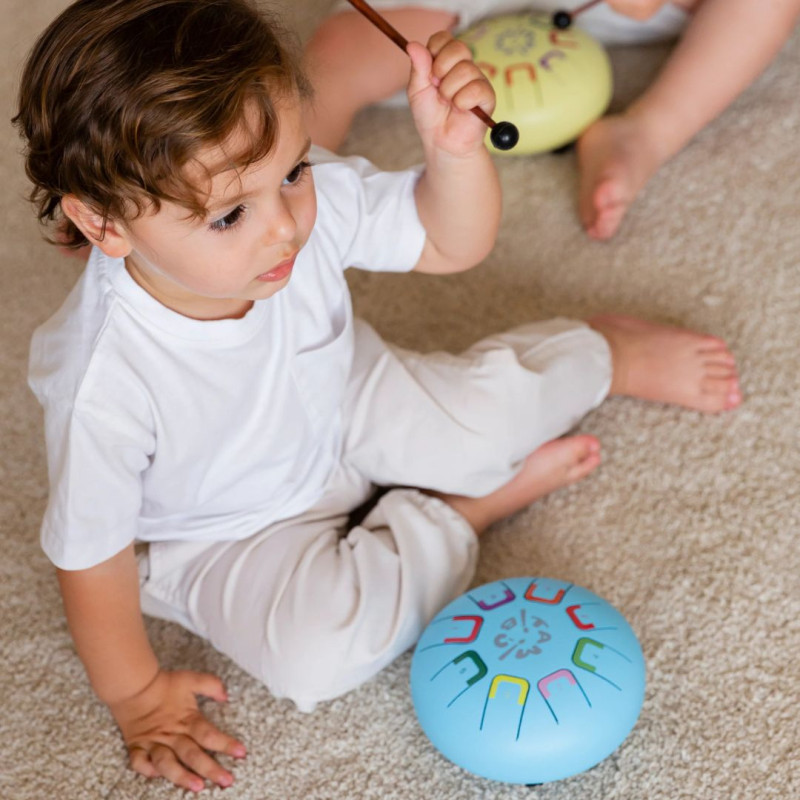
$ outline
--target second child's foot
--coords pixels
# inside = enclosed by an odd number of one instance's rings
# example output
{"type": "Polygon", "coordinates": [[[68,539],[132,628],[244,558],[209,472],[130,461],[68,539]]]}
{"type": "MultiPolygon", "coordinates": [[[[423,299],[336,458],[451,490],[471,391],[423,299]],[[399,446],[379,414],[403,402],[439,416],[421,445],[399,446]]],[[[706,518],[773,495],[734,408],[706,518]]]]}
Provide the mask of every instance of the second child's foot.
{"type": "Polygon", "coordinates": [[[459,495],[435,494],[463,516],[477,533],[481,533],[490,525],[513,514],[554,491],[582,480],[600,464],[600,444],[596,437],[589,435],[577,435],[548,441],[527,457],[521,469],[513,479],[489,495],[476,498],[459,495]]]}
{"type": "Polygon", "coordinates": [[[613,374],[610,394],[627,395],[653,401],[676,404],[692,409],[708,412],[719,412],[736,408],[742,400],[734,357],[723,340],[716,337],[678,328],[617,315],[599,315],[588,320],[588,324],[606,338],[611,349],[613,374]]]}
{"type": "Polygon", "coordinates": [[[616,233],[628,209],[638,194],[664,160],[650,141],[645,129],[635,118],[622,115],[611,115],[600,119],[591,125],[579,139],[577,149],[580,174],[579,203],[580,221],[590,237],[601,240],[609,239],[616,233]]]}

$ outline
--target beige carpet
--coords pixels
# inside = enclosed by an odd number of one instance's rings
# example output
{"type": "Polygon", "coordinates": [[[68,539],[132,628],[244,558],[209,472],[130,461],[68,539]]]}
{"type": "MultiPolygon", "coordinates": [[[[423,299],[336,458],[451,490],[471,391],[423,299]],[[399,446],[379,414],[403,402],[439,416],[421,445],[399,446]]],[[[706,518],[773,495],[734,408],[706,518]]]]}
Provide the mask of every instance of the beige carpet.
{"type": "MultiPolygon", "coordinates": [[[[623,399],[610,400],[580,427],[601,437],[606,462],[591,478],[498,526],[485,537],[477,582],[523,573],[565,578],[588,587],[621,608],[639,635],[648,664],[648,687],[640,721],[616,754],[586,774],[535,789],[490,783],[449,764],[434,751],[415,721],[408,690],[409,654],[359,690],[306,716],[279,701],[210,647],[177,627],[152,621],[149,630],[163,665],[214,671],[226,680],[232,699],[227,708],[208,706],[209,716],[248,743],[250,756],[236,771],[235,788],[205,794],[237,800],[328,798],[595,800],[736,800],[800,798],[800,442],[798,437],[800,313],[800,35],[752,89],[661,172],[611,244],[590,243],[581,233],[574,214],[576,172],[573,154],[502,161],[500,167],[507,197],[503,227],[494,255],[470,274],[447,278],[353,275],[356,308],[392,340],[423,349],[461,347],[482,334],[530,319],[614,309],[699,327],[728,338],[739,359],[747,401],[738,412],[717,418],[623,399]]],[[[2,185],[2,423],[0,642],[0,799],[5,800],[150,800],[183,796],[163,783],[149,783],[127,769],[124,749],[109,714],[92,695],[68,637],[51,568],[38,548],[38,525],[47,493],[39,408],[24,382],[30,331],[58,306],[80,269],[41,241],[33,215],[22,199],[25,189],[15,132],[4,122],[0,170],[2,185]]],[[[9,119],[21,60],[39,30],[65,5],[64,0],[2,0],[2,114],[9,119]]],[[[346,147],[389,167],[403,166],[420,156],[410,122],[402,110],[373,110],[361,116],[346,147]]],[[[659,48],[614,53],[619,104],[639,92],[667,52],[659,48]]],[[[305,33],[328,3],[304,0],[291,5],[305,33]]]]}

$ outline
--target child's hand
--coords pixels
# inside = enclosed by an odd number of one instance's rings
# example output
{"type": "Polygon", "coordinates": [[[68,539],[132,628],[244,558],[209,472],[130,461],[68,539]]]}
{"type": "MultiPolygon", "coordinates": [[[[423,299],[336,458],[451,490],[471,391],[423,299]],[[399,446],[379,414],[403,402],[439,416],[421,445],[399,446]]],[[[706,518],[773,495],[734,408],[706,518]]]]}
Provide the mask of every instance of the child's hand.
{"type": "Polygon", "coordinates": [[[658,12],[669,0],[607,0],[608,6],[614,11],[638,21],[644,21],[650,18],[658,12]]]}
{"type": "Polygon", "coordinates": [[[244,745],[220,731],[203,717],[197,706],[196,695],[202,695],[221,702],[228,699],[220,679],[213,675],[187,671],[166,672],[162,670],[146,688],[132,698],[109,706],[119,726],[129,751],[131,768],[149,778],[163,776],[178,786],[193,791],[203,790],[206,778],[224,788],[233,784],[233,776],[205,751],[212,751],[240,758],[246,754],[244,745]]]}
{"type": "Polygon", "coordinates": [[[470,154],[483,146],[487,128],[469,109],[478,105],[490,116],[495,107],[495,96],[491,85],[474,62],[469,48],[445,31],[433,35],[429,40],[427,48],[416,42],[409,42],[408,51],[412,66],[408,89],[409,102],[416,125],[424,145],[458,156],[470,154]]]}

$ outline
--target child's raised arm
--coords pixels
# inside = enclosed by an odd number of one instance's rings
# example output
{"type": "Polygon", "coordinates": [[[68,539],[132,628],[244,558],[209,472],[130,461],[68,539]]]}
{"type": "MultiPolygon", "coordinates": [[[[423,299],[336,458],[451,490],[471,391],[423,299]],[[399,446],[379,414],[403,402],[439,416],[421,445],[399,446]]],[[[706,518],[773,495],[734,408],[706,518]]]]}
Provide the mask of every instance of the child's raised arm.
{"type": "Polygon", "coordinates": [[[408,93],[413,116],[424,147],[425,169],[416,188],[416,201],[419,215],[427,234],[425,246],[415,269],[422,272],[445,273],[465,270],[480,262],[492,250],[500,223],[501,194],[498,176],[490,155],[484,144],[486,126],[469,110],[477,105],[490,115],[495,105],[494,93],[488,81],[474,62],[468,47],[445,31],[432,36],[426,49],[420,43],[409,42],[408,51],[412,64],[408,93]]]}
{"type": "Polygon", "coordinates": [[[245,753],[243,745],[215,728],[198,710],[196,696],[200,694],[223,702],[226,698],[224,687],[216,676],[186,671],[168,672],[161,670],[148,640],[139,605],[138,569],[131,544],[115,556],[92,568],[74,571],[57,570],[70,632],[95,692],[110,708],[129,750],[132,768],[148,777],[163,776],[184,788],[196,791],[203,788],[205,777],[224,787],[233,784],[233,777],[204,751],[210,750],[241,758],[245,753]]]}

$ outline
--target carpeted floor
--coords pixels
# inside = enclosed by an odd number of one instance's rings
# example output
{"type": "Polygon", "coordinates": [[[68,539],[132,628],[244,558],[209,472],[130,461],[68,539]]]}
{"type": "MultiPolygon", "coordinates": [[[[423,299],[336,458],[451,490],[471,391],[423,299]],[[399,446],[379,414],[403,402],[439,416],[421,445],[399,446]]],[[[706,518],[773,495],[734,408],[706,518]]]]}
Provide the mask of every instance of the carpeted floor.
{"type": "MultiPolygon", "coordinates": [[[[622,399],[607,402],[580,426],[603,440],[604,464],[592,477],[497,526],[485,537],[476,583],[518,574],[540,574],[572,580],[611,600],[639,634],[649,669],[646,697],[639,723],[617,753],[585,774],[534,789],[496,784],[472,776],[439,757],[416,724],[408,690],[408,653],[365,687],[306,716],[279,701],[202,641],[170,624],[148,623],[154,645],[164,665],[213,671],[226,680],[232,700],[226,708],[207,706],[210,717],[248,743],[250,755],[223,796],[232,800],[367,798],[418,800],[477,798],[541,800],[757,800],[800,798],[800,442],[797,431],[800,324],[800,36],[796,36],[757,84],[665,168],[640,199],[613,243],[591,243],[581,234],[574,212],[576,172],[573,154],[502,160],[500,166],[507,204],[497,249],[481,268],[457,277],[352,275],[356,308],[389,338],[421,349],[462,347],[480,335],[530,319],[614,309],[705,329],[728,339],[739,359],[746,402],[737,413],[715,417],[622,399]]],[[[2,281],[2,457],[0,479],[2,558],[0,680],[5,698],[0,716],[0,796],[5,800],[152,800],[182,796],[161,782],[147,782],[127,769],[123,745],[108,713],[93,697],[67,633],[51,568],[38,548],[38,525],[47,493],[39,408],[24,384],[30,331],[56,309],[81,268],[42,242],[25,195],[16,134],[7,122],[1,127],[2,281]]],[[[2,0],[0,107],[8,120],[22,58],[39,30],[65,5],[64,0],[2,0]]],[[[346,147],[391,168],[406,165],[421,155],[409,119],[402,110],[380,109],[362,114],[346,147]]],[[[614,52],[618,105],[637,95],[667,52],[658,47],[614,52]]],[[[301,0],[291,6],[304,35],[328,4],[301,0]]]]}

